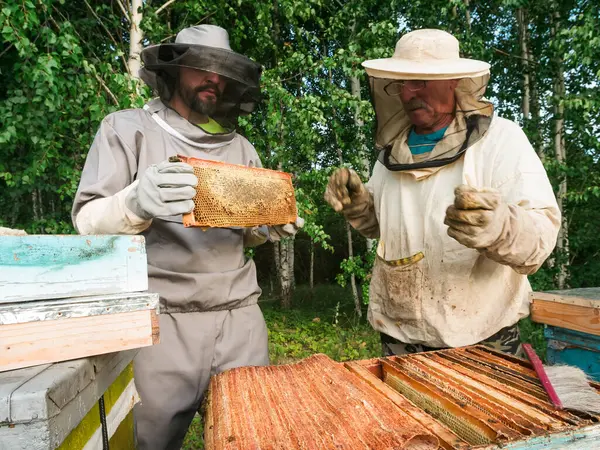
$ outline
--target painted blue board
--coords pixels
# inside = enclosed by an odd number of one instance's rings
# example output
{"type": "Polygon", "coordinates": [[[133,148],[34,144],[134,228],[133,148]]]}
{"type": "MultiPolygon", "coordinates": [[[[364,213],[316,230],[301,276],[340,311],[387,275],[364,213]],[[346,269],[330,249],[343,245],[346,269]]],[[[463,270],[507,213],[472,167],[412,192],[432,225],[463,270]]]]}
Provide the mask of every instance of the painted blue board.
{"type": "Polygon", "coordinates": [[[550,326],[546,326],[544,332],[547,342],[547,359],[550,364],[563,364],[575,366],[580,368],[596,381],[600,383],[600,336],[593,335],[559,327],[550,326]]]}
{"type": "Polygon", "coordinates": [[[521,450],[596,450],[600,449],[600,425],[597,424],[589,427],[583,428],[577,430],[550,434],[529,439],[525,441],[514,442],[503,446],[502,449],[521,450]]]}
{"type": "Polygon", "coordinates": [[[142,236],[127,236],[30,235],[26,236],[0,236],[0,303],[27,301],[145,291],[148,286],[145,240],[142,236]]]}

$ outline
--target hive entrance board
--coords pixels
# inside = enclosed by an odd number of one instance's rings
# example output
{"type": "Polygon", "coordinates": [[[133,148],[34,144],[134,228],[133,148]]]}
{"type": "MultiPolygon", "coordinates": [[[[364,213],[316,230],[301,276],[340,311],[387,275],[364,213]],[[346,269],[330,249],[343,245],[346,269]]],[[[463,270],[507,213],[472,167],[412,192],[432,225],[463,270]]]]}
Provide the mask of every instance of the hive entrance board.
{"type": "Polygon", "coordinates": [[[272,170],[205,160],[190,157],[178,156],[172,159],[191,164],[198,179],[193,213],[183,215],[183,222],[186,227],[248,227],[264,225],[281,225],[295,222],[297,215],[295,196],[290,174],[272,170]]]}
{"type": "MultiPolygon", "coordinates": [[[[376,417],[375,427],[405,436],[408,429],[415,430],[414,422],[424,428],[416,435],[434,437],[441,449],[600,449],[600,417],[566,411],[557,411],[549,401],[535,373],[527,361],[480,346],[474,346],[419,354],[344,363],[347,374],[328,368],[334,363],[323,355],[287,366],[235,369],[216,376],[211,380],[205,437],[207,450],[225,448],[287,448],[292,449],[413,448],[409,442],[390,447],[371,436],[364,435],[362,425],[372,418],[376,407],[392,402],[398,412],[376,417]],[[364,389],[352,391],[351,386],[368,384],[375,392],[364,389]],[[313,375],[305,371],[307,361],[313,364],[313,375]],[[252,445],[235,447],[232,442],[247,443],[252,445]],[[345,394],[350,389],[355,397],[345,394]],[[273,445],[285,441],[285,446],[273,445]]],[[[427,449],[427,441],[419,443],[427,449]]]]}

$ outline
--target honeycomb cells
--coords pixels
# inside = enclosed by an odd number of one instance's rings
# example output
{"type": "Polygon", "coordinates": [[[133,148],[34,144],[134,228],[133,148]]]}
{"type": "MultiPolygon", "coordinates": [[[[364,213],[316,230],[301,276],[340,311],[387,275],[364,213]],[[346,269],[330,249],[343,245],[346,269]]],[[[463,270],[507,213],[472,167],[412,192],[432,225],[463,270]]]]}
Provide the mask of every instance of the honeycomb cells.
{"type": "Polygon", "coordinates": [[[295,222],[297,215],[296,201],[290,174],[267,169],[257,168],[179,156],[179,160],[191,164],[198,179],[193,212],[183,216],[184,226],[209,227],[247,227],[263,225],[281,225],[295,222]]]}

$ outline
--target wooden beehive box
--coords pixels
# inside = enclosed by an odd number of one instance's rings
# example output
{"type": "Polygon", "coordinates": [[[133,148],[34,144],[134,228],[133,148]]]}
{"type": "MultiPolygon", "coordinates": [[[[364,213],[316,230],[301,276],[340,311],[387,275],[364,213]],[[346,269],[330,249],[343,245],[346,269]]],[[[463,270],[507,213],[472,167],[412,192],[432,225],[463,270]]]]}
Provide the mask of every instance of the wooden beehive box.
{"type": "Polygon", "coordinates": [[[474,346],[419,354],[344,363],[344,367],[321,355],[297,364],[265,368],[235,369],[213,377],[211,381],[207,407],[205,439],[207,450],[243,448],[330,449],[394,449],[441,449],[600,449],[600,417],[555,410],[528,362],[481,346],[474,346]],[[382,435],[365,434],[366,429],[381,431],[382,435]],[[387,415],[381,415],[378,408],[389,407],[387,415]],[[406,439],[391,445],[394,436],[406,439]],[[314,367],[310,374],[306,370],[307,361],[314,367]]]}
{"type": "Polygon", "coordinates": [[[147,267],[144,239],[139,236],[0,236],[0,372],[38,365],[153,345],[158,342],[158,295],[146,292],[148,286],[147,267]]]}
{"type": "Polygon", "coordinates": [[[27,236],[0,236],[0,304],[4,303],[121,293],[146,291],[148,287],[147,266],[144,237],[140,236],[25,235],[27,236]]]}
{"type": "Polygon", "coordinates": [[[291,175],[283,172],[260,168],[255,168],[182,156],[178,156],[172,159],[191,164],[198,179],[194,201],[195,206],[192,212],[183,216],[184,226],[211,227],[248,227],[266,225],[281,225],[296,222],[297,210],[294,190],[291,180],[291,175]]]}
{"type": "Polygon", "coordinates": [[[531,308],[531,319],[536,322],[598,336],[600,336],[600,288],[584,288],[559,291],[545,292],[530,292],[531,308]]]}
{"type": "Polygon", "coordinates": [[[547,360],[553,364],[565,364],[579,367],[595,380],[600,382],[600,288],[582,288],[561,291],[541,292],[534,292],[530,294],[531,304],[531,318],[536,322],[545,324],[544,334],[547,341],[547,360]]]}
{"type": "Polygon", "coordinates": [[[367,383],[324,355],[316,355],[292,366],[248,367],[233,370],[215,377],[211,380],[205,427],[205,445],[207,449],[295,449],[318,450],[330,448],[350,449],[367,448],[376,449],[411,448],[423,450],[437,450],[438,440],[413,418],[395,406],[391,400],[367,383]]]}
{"type": "Polygon", "coordinates": [[[103,448],[101,418],[99,401],[102,397],[107,427],[106,432],[111,449],[134,449],[133,406],[140,400],[133,379],[133,359],[137,351],[129,350],[111,354],[31,367],[0,373],[0,450],[78,450],[103,448]]]}

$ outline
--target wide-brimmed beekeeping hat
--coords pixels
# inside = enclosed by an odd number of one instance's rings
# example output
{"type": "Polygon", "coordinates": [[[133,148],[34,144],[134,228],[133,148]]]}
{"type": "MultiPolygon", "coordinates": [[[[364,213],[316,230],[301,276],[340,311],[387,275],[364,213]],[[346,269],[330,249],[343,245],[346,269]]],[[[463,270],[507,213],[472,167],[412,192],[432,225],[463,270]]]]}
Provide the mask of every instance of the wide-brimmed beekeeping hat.
{"type": "Polygon", "coordinates": [[[262,70],[262,66],[249,58],[233,51],[230,46],[228,32],[224,29],[214,25],[200,25],[183,29],[177,35],[174,43],[166,43],[147,47],[141,53],[143,67],[140,72],[140,77],[153,89],[158,90],[158,84],[164,81],[165,75],[175,76],[177,69],[182,67],[196,69],[216,73],[227,79],[227,84],[218,104],[214,118],[235,121],[239,115],[250,114],[260,99],[260,78],[262,70]]]}
{"type": "Polygon", "coordinates": [[[475,78],[489,74],[490,65],[486,62],[460,57],[458,40],[453,36],[445,31],[433,29],[424,29],[406,33],[397,43],[392,57],[365,61],[362,64],[370,76],[380,78],[410,80],[435,80],[442,79],[475,78]]]}
{"type": "MultiPolygon", "coordinates": [[[[402,36],[397,43],[392,57],[364,61],[362,64],[369,77],[371,96],[377,119],[376,146],[381,149],[394,145],[394,141],[400,136],[406,136],[406,131],[411,125],[408,115],[404,108],[399,95],[389,95],[389,85],[400,80],[421,80],[425,81],[459,79],[455,93],[456,99],[456,113],[462,113],[465,117],[474,116],[470,123],[482,116],[489,118],[493,112],[493,105],[483,98],[490,75],[490,65],[486,62],[460,57],[459,41],[453,36],[445,31],[433,29],[423,29],[410,32],[402,36]]],[[[436,164],[430,161],[424,165],[436,164]]]]}

